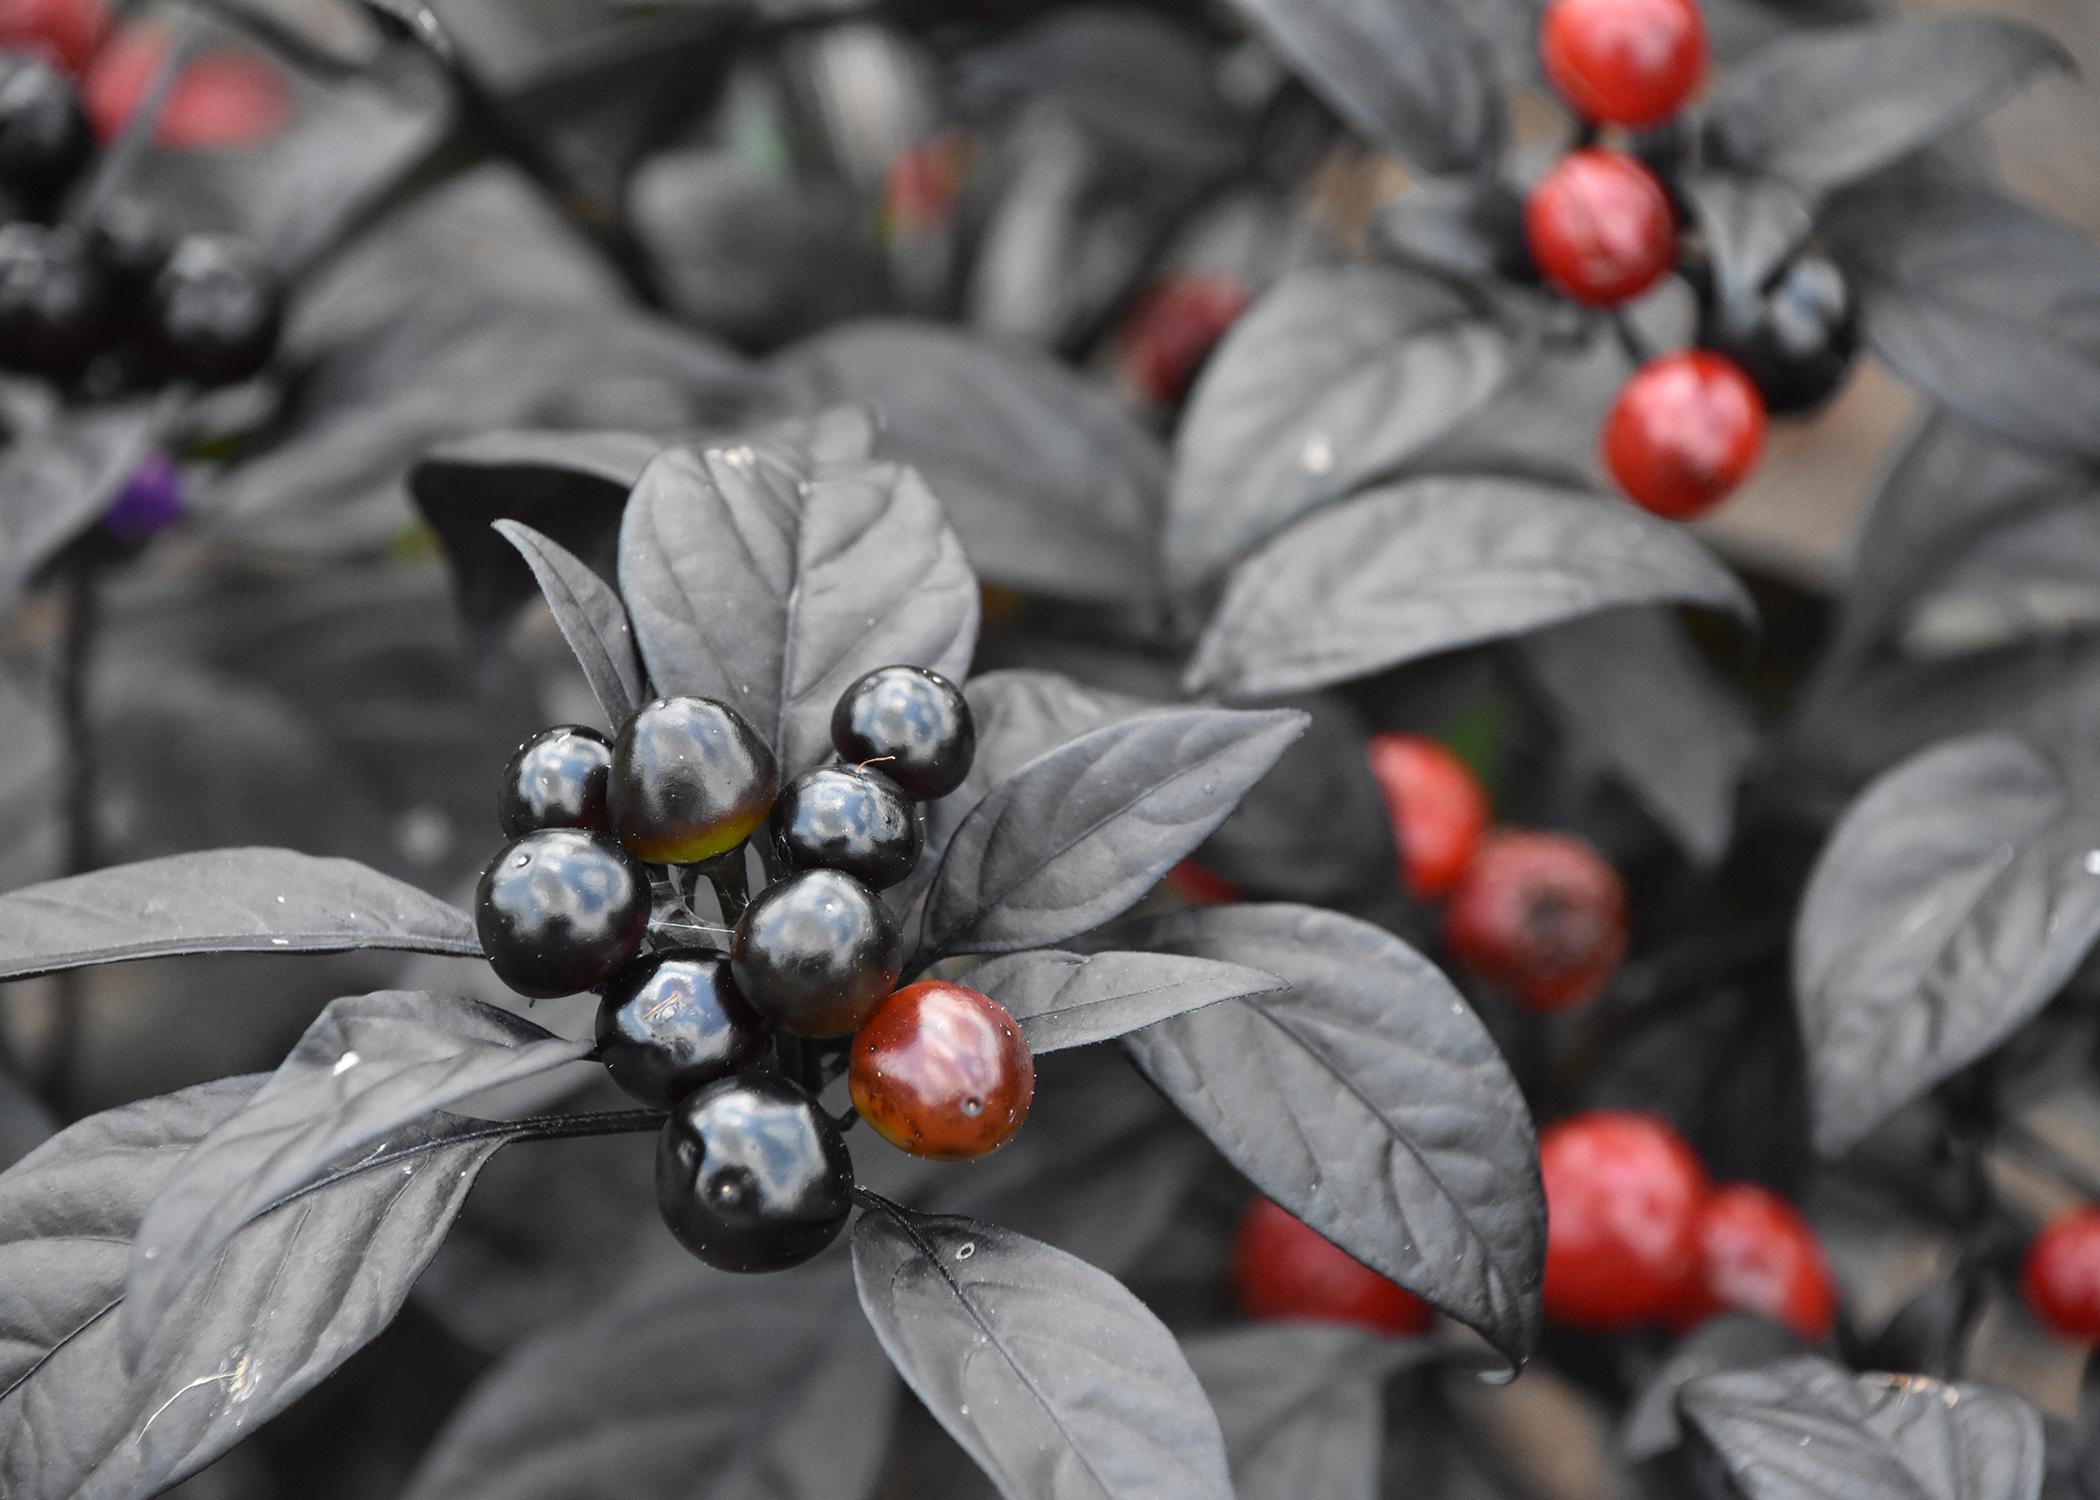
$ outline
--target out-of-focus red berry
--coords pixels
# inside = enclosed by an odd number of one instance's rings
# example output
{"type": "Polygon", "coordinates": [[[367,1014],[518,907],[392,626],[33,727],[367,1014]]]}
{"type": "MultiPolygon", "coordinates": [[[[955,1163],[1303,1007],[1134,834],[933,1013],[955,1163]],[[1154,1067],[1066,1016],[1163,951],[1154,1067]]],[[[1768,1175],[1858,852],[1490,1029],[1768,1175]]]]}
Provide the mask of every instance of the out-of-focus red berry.
{"type": "Polygon", "coordinates": [[[1133,382],[1146,401],[1167,407],[1181,401],[1207,357],[1250,304],[1247,290],[1235,279],[1223,276],[1183,276],[1166,279],[1150,291],[1133,312],[1123,332],[1124,359],[1133,382]]]}
{"type": "Polygon", "coordinates": [[[1249,1318],[1265,1321],[1311,1321],[1347,1324],[1390,1336],[1415,1336],[1428,1329],[1434,1315],[1426,1303],[1359,1262],[1267,1198],[1257,1198],[1241,1220],[1235,1247],[1235,1291],[1242,1310],[1249,1318]]]}
{"type": "Polygon", "coordinates": [[[1697,88],[1708,64],[1708,37],[1697,0],[1554,0],[1543,18],[1540,36],[1542,62],[1547,78],[1574,108],[1594,121],[1639,128],[1661,125],[1682,108],[1697,88]]]}
{"type": "Polygon", "coordinates": [[[961,131],[944,131],[906,148],[890,163],[883,194],[883,227],[887,237],[928,233],[946,226],[952,217],[972,158],[969,137],[961,131]]]}
{"type": "Polygon", "coordinates": [[[1766,427],[1765,403],[1749,377],[1729,360],[1707,351],[1682,351],[1651,360],[1632,376],[1608,413],[1603,432],[1604,459],[1618,484],[1637,505],[1667,519],[1689,519],[1704,513],[1732,493],[1754,469],[1762,452],[1766,427]]]}
{"type": "Polygon", "coordinates": [[[1756,1185],[1736,1184],[1719,1188],[1709,1197],[1698,1219],[1699,1270],[1684,1300],[1673,1313],[1673,1322],[1687,1328],[1730,1308],[1754,1313],[1779,1323],[1811,1343],[1827,1338],[1835,1321],[1837,1298],[1831,1271],[1812,1226],[1783,1198],[1756,1185]]]}
{"type": "MultiPolygon", "coordinates": [[[[178,149],[252,146],[271,138],[284,126],[291,109],[287,83],[280,68],[260,53],[248,50],[223,50],[200,56],[183,68],[156,121],[155,138],[159,145],[178,149]]],[[[114,140],[141,102],[167,53],[168,39],[156,28],[141,25],[125,28],[100,51],[83,82],[83,97],[99,137],[114,140]]]]}
{"type": "Polygon", "coordinates": [[[0,50],[37,52],[76,77],[87,66],[107,26],[107,12],[99,0],[0,0],[0,50]]]}
{"type": "Polygon", "coordinates": [[[1407,734],[1383,733],[1373,736],[1367,751],[1370,767],[1384,797],[1409,891],[1420,900],[1436,900],[1448,894],[1461,879],[1489,823],[1490,809],[1486,793],[1465,763],[1434,740],[1407,734]]]}
{"type": "Polygon", "coordinates": [[[1662,1318],[1681,1305],[1699,1270],[1698,1223],[1709,1185],[1692,1149],[1663,1121],[1637,1114],[1595,1112],[1567,1118],[1548,1129],[1540,1140],[1540,1160],[1548,1213],[1544,1306],[1548,1316],[1566,1325],[1597,1330],[1619,1329],[1662,1318]]]}
{"type": "Polygon", "coordinates": [[[1622,304],[1651,289],[1665,277],[1676,260],[1676,225],[1667,194],[1652,172],[1633,157],[1610,150],[1586,149],[1567,153],[1533,188],[1525,203],[1526,238],[1536,267],[1561,292],[1579,302],[1606,307],[1622,304]]]}
{"type": "Polygon", "coordinates": [[[1163,883],[1170,892],[1193,905],[1205,906],[1229,904],[1242,900],[1242,894],[1235,884],[1192,859],[1185,859],[1168,871],[1163,883]]]}
{"type": "Polygon", "coordinates": [[[1545,832],[1497,830],[1482,840],[1446,908],[1444,932],[1449,949],[1471,972],[1507,991],[1519,1004],[1546,1014],[1585,1003],[1601,992],[1621,964],[1628,936],[1625,889],[1616,871],[1588,844],[1573,837],[1545,832]]]}
{"type": "Polygon", "coordinates": [[[2023,1268],[2022,1285],[2029,1308],[2043,1325],[2063,1338],[2080,1341],[2100,1341],[2100,1209],[2086,1208],[2063,1214],[2046,1225],[2030,1246],[2023,1268]]]}

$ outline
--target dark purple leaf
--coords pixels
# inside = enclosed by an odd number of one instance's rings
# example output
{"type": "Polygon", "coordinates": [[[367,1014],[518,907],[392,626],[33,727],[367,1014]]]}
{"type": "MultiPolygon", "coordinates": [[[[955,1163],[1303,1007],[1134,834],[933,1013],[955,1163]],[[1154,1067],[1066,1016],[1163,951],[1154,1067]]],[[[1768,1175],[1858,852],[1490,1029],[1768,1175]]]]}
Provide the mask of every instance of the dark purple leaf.
{"type": "Polygon", "coordinates": [[[348,860],[320,858],[281,849],[247,848],[174,855],[55,880],[0,896],[0,979],[14,979],[90,965],[153,957],[235,952],[342,952],[369,948],[480,957],[481,946],[470,916],[414,887],[348,860]]]}
{"type": "Polygon", "coordinates": [[[335,1000],[309,1028],[284,1062],[243,1107],[203,1139],[165,1179],[140,1227],[121,1327],[127,1354],[143,1349],[187,1288],[242,1226],[274,1204],[325,1176],[331,1164],[457,1102],[585,1058],[593,1043],[556,1037],[530,1022],[475,1001],[432,993],[393,991],[335,1000]]]}
{"type": "Polygon", "coordinates": [[[1795,1001],[1809,1060],[1816,1143],[1825,1154],[1840,1155],[1900,1108],[2002,1042],[2050,1000],[2100,936],[2100,813],[2061,768],[2017,737],[1987,733],[1943,744],[1902,764],[1874,784],[1847,813],[1823,851],[1802,901],[1794,938],[1795,1001]]]}
{"type": "Polygon", "coordinates": [[[922,961],[957,953],[1000,953],[1065,941],[1123,913],[1215,829],[1305,727],[1305,716],[1290,711],[1158,710],[1091,732],[1037,758],[995,788],[964,817],[950,841],[927,898],[920,945],[922,961]]]}
{"type": "Polygon", "coordinates": [[[1851,28],[1800,32],[1777,40],[1725,72],[1709,102],[1709,128],[1715,150],[1728,165],[1780,177],[1812,191],[1827,190],[1869,176],[1990,111],[2029,78],[2045,70],[2073,71],[2074,64],[2062,45],[2037,27],[2001,18],[1968,15],[1895,20],[1851,28]]]}
{"type": "Polygon", "coordinates": [[[1123,1042],[1139,1066],[1258,1188],[1351,1254],[1480,1332],[1513,1361],[1527,1357],[1537,1336],[1545,1214],[1531,1121],[1522,1096],[1485,1028],[1444,976],[1396,938],[1357,920],[1300,906],[1238,906],[1167,917],[1119,935],[1136,946],[1195,955],[1273,971],[1292,986],[1288,991],[1224,1002],[1137,1032],[1123,1042]]]}
{"type": "Polygon", "coordinates": [[[862,1214],[851,1238],[860,1301],[887,1354],[930,1411],[1012,1500],[1110,1500],[1139,1495],[1228,1500],[1233,1492],[1216,1419],[1169,1330],[1113,1278],[1061,1251],[1002,1229],[965,1218],[871,1211],[862,1214]]]}
{"type": "Polygon", "coordinates": [[[1917,1375],[1854,1374],[1821,1357],[1804,1356],[1752,1369],[1711,1375],[1687,1384],[1679,1398],[1683,1415],[1715,1449],[1746,1500],[1840,1500],[1868,1496],[1889,1500],[2036,1500],[2042,1487],[2043,1447],[2040,1418],[2027,1403],[2009,1392],[1979,1383],[1947,1384],[1917,1375]]]}
{"type": "Polygon", "coordinates": [[[911,469],[864,457],[871,433],[862,413],[844,409],[747,443],[701,451],[670,449],[649,464],[630,501],[621,537],[620,585],[656,691],[712,697],[730,704],[779,747],[788,776],[830,757],[830,716],[840,692],[868,670],[892,663],[920,663],[960,681],[974,648],[979,608],[978,585],[932,493],[911,469]]]}
{"type": "Polygon", "coordinates": [[[856,401],[880,414],[877,453],[914,467],[938,495],[973,567],[990,580],[1054,597],[1128,604],[1157,591],[1156,554],[1167,467],[1161,447],[1117,402],[1044,353],[1023,343],[926,323],[873,319],[833,329],[780,355],[775,368],[813,406],[856,401]]]}
{"type": "Polygon", "coordinates": [[[1481,407],[1511,376],[1515,355],[1506,333],[1480,318],[1472,303],[1443,282],[1388,267],[1359,265],[1300,270],[1272,289],[1233,329],[1204,370],[1176,439],[1176,468],[1164,543],[1173,581],[1189,588],[1225,569],[1315,507],[1396,472],[1481,407]]]}
{"type": "Polygon", "coordinates": [[[127,1366],[119,1348],[118,1325],[135,1232],[148,1205],[189,1150],[240,1108],[262,1080],[227,1079],[97,1115],[77,1124],[0,1177],[0,1275],[10,1292],[0,1300],[0,1488],[13,1500],[56,1500],[77,1495],[143,1498],[161,1493],[284,1411],[391,1321],[489,1156],[510,1137],[513,1127],[442,1116],[404,1133],[248,1225],[171,1310],[138,1358],[127,1366]]]}
{"type": "Polygon", "coordinates": [[[614,589],[558,543],[520,523],[502,520],[495,529],[518,550],[530,566],[556,624],[572,650],[612,729],[618,730],[646,699],[646,685],[626,611],[614,589]]]}
{"type": "Polygon", "coordinates": [[[764,1278],[734,1277],[688,1264],[650,1277],[519,1344],[482,1378],[440,1434],[405,1493],[406,1500],[689,1500],[699,1483],[710,1500],[860,1500],[872,1491],[888,1441],[898,1388],[875,1341],[855,1318],[835,1264],[764,1278]]]}
{"type": "Polygon", "coordinates": [[[1359,678],[1406,662],[1627,604],[1694,603],[1751,616],[1751,603],[1734,577],[1687,533],[1626,503],[1515,477],[1427,476],[1373,489],[1318,513],[1281,535],[1235,570],[1188,671],[1189,687],[1245,698],[1289,693],[1359,678]]]}
{"type": "Polygon", "coordinates": [[[1231,964],[1168,954],[1108,951],[1089,955],[1039,949],[995,957],[969,972],[969,986],[992,997],[1015,1018],[1032,1052],[1037,1054],[1104,1041],[1222,1000],[1285,988],[1281,979],[1231,964]]]}

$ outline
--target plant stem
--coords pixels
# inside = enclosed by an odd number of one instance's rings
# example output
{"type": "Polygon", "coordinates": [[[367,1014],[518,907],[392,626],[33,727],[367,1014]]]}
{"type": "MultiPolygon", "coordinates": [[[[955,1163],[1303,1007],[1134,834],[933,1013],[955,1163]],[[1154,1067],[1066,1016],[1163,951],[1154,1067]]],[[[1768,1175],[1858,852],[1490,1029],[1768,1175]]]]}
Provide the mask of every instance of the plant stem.
{"type": "Polygon", "coordinates": [[[2029,1165],[2075,1191],[2092,1205],[2100,1206],[2100,1175],[2012,1115],[2000,1115],[1995,1122],[1994,1140],[2029,1165]]]}
{"type": "Polygon", "coordinates": [[[582,1138],[659,1130],[668,1117],[664,1112],[642,1109],[580,1114],[539,1116],[509,1123],[502,1127],[516,1142],[582,1138]]]}
{"type": "MultiPolygon", "coordinates": [[[[77,551],[64,568],[61,581],[62,618],[57,690],[61,771],[62,875],[81,875],[97,867],[99,853],[96,833],[97,765],[90,712],[92,666],[101,613],[98,564],[83,551],[77,551]]],[[[76,1045],[85,989],[85,970],[67,970],[55,977],[56,995],[37,1081],[54,1101],[63,1086],[76,1045]]]]}

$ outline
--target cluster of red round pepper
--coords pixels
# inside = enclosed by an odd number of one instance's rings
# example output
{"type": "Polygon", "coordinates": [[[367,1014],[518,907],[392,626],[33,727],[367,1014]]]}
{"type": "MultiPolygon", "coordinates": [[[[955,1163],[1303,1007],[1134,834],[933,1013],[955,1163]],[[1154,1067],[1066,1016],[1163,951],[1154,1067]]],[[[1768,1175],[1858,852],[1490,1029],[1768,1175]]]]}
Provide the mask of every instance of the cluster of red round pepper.
{"type": "MultiPolygon", "coordinates": [[[[1645,362],[1622,389],[1604,423],[1601,449],[1610,472],[1629,497],[1656,515],[1689,520],[1720,503],[1748,477],[1762,454],[1768,415],[1812,410],[1837,390],[1856,344],[1856,311],[1849,282],[1836,264],[1811,246],[1801,246],[1760,288],[1716,288],[1709,267],[1687,266],[1702,299],[1698,346],[1645,362]]],[[[1590,142],[1563,155],[1531,189],[1525,207],[1525,232],[1535,267],[1561,294],[1592,307],[1617,309],[1653,290],[1682,262],[1679,217],[1668,185],[1634,151],[1590,142]]],[[[1670,125],[1692,98],[1706,73],[1709,43],[1697,0],[1554,0],[1542,18],[1541,53],[1547,79],[1584,120],[1586,142],[1606,130],[1641,133],[1670,125]]]]}
{"type": "Polygon", "coordinates": [[[1811,1342],[1830,1334],[1837,1308],[1837,1290],[1815,1232],[1786,1199],[1756,1184],[1712,1184],[1693,1149],[1662,1120],[1639,1114],[1600,1111],[1564,1118],[1541,1134],[1540,1159],[1548,1212],[1544,1305],[1548,1317],[1570,1327],[1606,1331],[1659,1323],[1686,1329],[1725,1309],[1751,1312],[1780,1323],[1811,1342]]]}
{"type": "Polygon", "coordinates": [[[989,996],[944,980],[898,987],[905,956],[899,924],[880,893],[911,876],[924,847],[918,804],[954,792],[975,756],[975,726],[961,690],[935,672],[892,665],[862,676],[839,698],[830,728],[840,759],[782,785],[772,747],[731,705],[700,697],[662,698],[640,707],[612,738],[573,724],[538,733],[515,752],[499,786],[499,818],[510,841],[484,870],[475,905],[480,938],[496,974],[520,993],[540,999],[596,990],[598,1055],[615,1081],[644,1104],[671,1112],[658,1148],[658,1203],[671,1230],[701,1259],[726,1270],[776,1270],[810,1258],[834,1238],[851,1208],[852,1171],[841,1128],[814,1096],[843,1070],[857,1116],[902,1150],[937,1159],[969,1159],[999,1148],[1022,1126],[1034,1094],[1034,1062],[1013,1018],[989,996]],[[734,928],[700,923],[683,902],[680,871],[708,876],[734,928]],[[747,843],[764,830],[758,861],[771,879],[749,903],[747,843]],[[727,951],[669,936],[682,932],[727,934],[727,951]]]}
{"type": "Polygon", "coordinates": [[[1419,901],[1444,903],[1444,940],[1452,957],[1533,1013],[1554,1013],[1584,1004],[1600,994],[1619,968],[1627,943],[1627,902],[1623,883],[1614,868],[1586,841],[1561,833],[1492,827],[1488,795],[1467,765],[1443,745],[1425,737],[1386,732],[1371,738],[1368,760],[1387,804],[1407,888],[1419,901]]]}

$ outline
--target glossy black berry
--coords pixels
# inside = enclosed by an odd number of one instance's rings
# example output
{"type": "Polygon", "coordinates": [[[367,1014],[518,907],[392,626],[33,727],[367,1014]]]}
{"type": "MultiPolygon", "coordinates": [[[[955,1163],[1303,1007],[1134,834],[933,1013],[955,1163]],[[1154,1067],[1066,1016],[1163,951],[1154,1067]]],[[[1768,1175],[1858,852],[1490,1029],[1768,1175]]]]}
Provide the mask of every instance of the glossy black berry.
{"type": "Polygon", "coordinates": [[[897,985],[902,960],[899,930],[877,896],[862,882],[836,871],[818,870],[793,874],[770,887],[753,901],[735,930],[731,959],[738,989],[773,1024],[796,1035],[826,1039],[850,1034],[897,985]]]}
{"type": "Polygon", "coordinates": [[[916,666],[900,665],[876,669],[855,682],[840,698],[832,719],[832,739],[841,758],[853,764],[870,764],[919,801],[933,800],[955,790],[967,775],[975,754],[976,736],[971,710],[959,687],[937,673],[916,666]]]}
{"type": "Polygon", "coordinates": [[[60,70],[42,59],[18,54],[0,60],[0,185],[32,204],[47,205],[72,186],[94,153],[93,131],[75,86],[60,70]]]}
{"type": "Polygon", "coordinates": [[[646,872],[610,838],[578,830],[552,829],[530,832],[504,848],[483,872],[477,892],[476,912],[479,937],[497,975],[520,994],[547,999],[587,990],[608,980],[636,955],[646,933],[653,900],[646,872]]]}
{"type": "Polygon", "coordinates": [[[614,749],[609,794],[610,827],[621,842],[639,858],[655,864],[698,864],[736,849],[766,820],[778,789],[778,766],[769,744],[734,709],[710,699],[683,697],[657,700],[642,707],[620,730],[614,749]]]}
{"type": "Polygon", "coordinates": [[[507,763],[498,790],[498,814],[503,833],[513,838],[536,829],[557,827],[603,830],[607,827],[607,795],[612,756],[611,742],[601,733],[585,726],[565,725],[548,729],[524,742],[507,763]]]}
{"type": "Polygon", "coordinates": [[[912,873],[924,842],[915,807],[897,784],[873,772],[848,765],[811,770],[784,788],[772,812],[771,825],[777,845],[792,869],[837,869],[880,891],[898,883],[912,873]]]}
{"type": "Polygon", "coordinates": [[[207,236],[189,236],[178,242],[150,286],[143,318],[144,345],[158,374],[207,386],[237,383],[264,370],[276,348],[281,320],[280,296],[275,282],[255,257],[233,241],[207,236]]]}
{"type": "Polygon", "coordinates": [[[75,236],[19,221],[0,228],[0,367],[60,380],[78,378],[100,350],[106,327],[106,305],[102,287],[75,236]]]}
{"type": "Polygon", "coordinates": [[[1762,394],[1769,413],[1796,416],[1821,406],[1840,388],[1851,366],[1858,343],[1858,308],[1850,280],[1839,265],[1821,252],[1810,250],[1793,259],[1763,295],[1743,298],[1708,297],[1700,342],[1742,367],[1762,394]]]}
{"type": "Polygon", "coordinates": [[[113,307],[133,308],[143,303],[168,260],[172,246],[155,218],[140,205],[121,199],[106,206],[87,231],[87,255],[102,280],[113,307]]]}
{"type": "Polygon", "coordinates": [[[614,1080],[643,1104],[664,1109],[704,1086],[756,1065],[769,1042],[763,1022],[737,991],[726,959],[708,950],[690,949],[651,954],[632,963],[605,988],[595,1023],[600,1056],[614,1080]]]}
{"type": "Polygon", "coordinates": [[[848,1148],[836,1127],[807,1094],[790,1082],[768,1075],[748,1074],[719,1081],[697,1092],[675,1110],[659,1137],[656,1171],[658,1204],[666,1225],[685,1247],[709,1266],[732,1272],[781,1271],[810,1259],[835,1239],[850,1213],[853,1176],[848,1148]]]}

